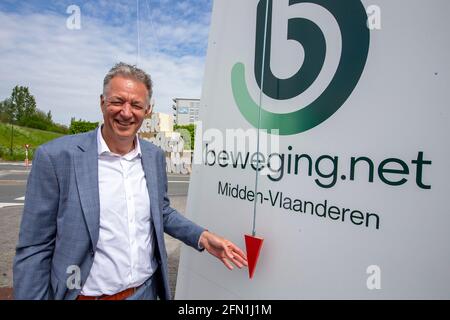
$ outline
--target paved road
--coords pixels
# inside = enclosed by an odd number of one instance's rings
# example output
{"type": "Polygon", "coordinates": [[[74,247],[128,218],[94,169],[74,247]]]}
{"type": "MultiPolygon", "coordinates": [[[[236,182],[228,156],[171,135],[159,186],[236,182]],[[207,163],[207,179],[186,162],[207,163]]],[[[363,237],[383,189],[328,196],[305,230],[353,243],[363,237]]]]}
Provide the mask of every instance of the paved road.
{"type": "MultiPolygon", "coordinates": [[[[0,163],[0,300],[11,298],[12,274],[12,264],[15,252],[15,247],[18,237],[18,232],[22,213],[27,179],[31,168],[27,168],[21,163],[14,164],[6,163],[0,163]]],[[[173,175],[169,173],[168,178],[169,184],[168,191],[171,201],[171,206],[182,212],[185,210],[186,204],[187,193],[189,185],[189,176],[173,175]]],[[[165,237],[169,263],[169,281],[172,294],[174,295],[175,291],[176,281],[180,251],[180,242],[167,235],[165,237]]]]}
{"type": "MultiPolygon", "coordinates": [[[[7,206],[15,204],[18,205],[23,204],[28,176],[31,168],[27,168],[21,163],[10,164],[6,163],[0,163],[0,209],[7,206]]],[[[188,191],[189,183],[189,176],[168,174],[168,180],[169,184],[168,189],[169,196],[186,196],[188,191]]]]}
{"type": "Polygon", "coordinates": [[[23,164],[17,165],[4,164],[0,163],[0,209],[11,204],[22,204],[23,200],[22,198],[25,193],[26,183],[30,169],[25,167],[23,164]]]}

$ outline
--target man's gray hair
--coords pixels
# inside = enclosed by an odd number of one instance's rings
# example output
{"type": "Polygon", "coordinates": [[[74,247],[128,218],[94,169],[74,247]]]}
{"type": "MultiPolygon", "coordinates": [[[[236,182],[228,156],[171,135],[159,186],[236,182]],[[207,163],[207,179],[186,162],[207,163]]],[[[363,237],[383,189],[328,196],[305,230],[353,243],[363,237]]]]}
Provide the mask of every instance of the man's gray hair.
{"type": "Polygon", "coordinates": [[[144,71],[140,69],[133,65],[128,64],[123,62],[118,62],[114,67],[109,70],[104,79],[103,86],[103,93],[105,93],[106,88],[112,79],[117,76],[121,76],[139,81],[145,85],[148,91],[148,95],[149,103],[152,96],[152,81],[150,76],[144,71]]]}

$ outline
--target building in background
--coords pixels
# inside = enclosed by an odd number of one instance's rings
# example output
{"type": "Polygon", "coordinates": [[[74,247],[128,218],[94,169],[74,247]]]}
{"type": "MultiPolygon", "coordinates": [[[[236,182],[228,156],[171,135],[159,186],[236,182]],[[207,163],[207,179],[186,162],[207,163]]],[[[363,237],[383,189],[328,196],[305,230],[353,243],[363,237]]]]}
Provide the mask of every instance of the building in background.
{"type": "Polygon", "coordinates": [[[192,99],[178,98],[174,98],[173,100],[175,104],[173,105],[174,113],[173,112],[174,118],[174,124],[179,125],[184,125],[193,124],[199,120],[199,115],[200,99],[192,99]]]}

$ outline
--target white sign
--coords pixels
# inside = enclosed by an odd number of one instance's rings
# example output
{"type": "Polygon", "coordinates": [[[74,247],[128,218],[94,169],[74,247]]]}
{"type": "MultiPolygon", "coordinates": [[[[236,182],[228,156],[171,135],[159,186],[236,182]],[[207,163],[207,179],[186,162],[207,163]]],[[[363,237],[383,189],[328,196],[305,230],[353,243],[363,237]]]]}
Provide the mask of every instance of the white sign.
{"type": "Polygon", "coordinates": [[[450,190],[448,85],[450,81],[450,39],[445,23],[450,7],[449,0],[376,1],[354,0],[340,1],[238,0],[217,0],[214,4],[200,114],[204,132],[219,131],[224,138],[227,130],[260,128],[270,134],[273,129],[278,129],[279,148],[267,150],[258,157],[255,143],[243,148],[231,148],[227,140],[220,144],[196,140],[195,156],[201,155],[201,163],[193,165],[187,209],[188,217],[245,248],[244,235],[255,231],[264,241],[253,279],[249,279],[247,270],[229,271],[210,256],[182,248],[176,294],[176,299],[385,299],[450,298],[450,216],[448,196],[450,190]],[[258,186],[255,194],[255,173],[265,167],[265,173],[258,176],[258,186]],[[256,200],[256,216],[253,224],[253,209],[256,200]]]}
{"type": "Polygon", "coordinates": [[[145,118],[138,132],[141,138],[151,142],[162,149],[166,154],[166,169],[167,173],[188,174],[191,172],[191,151],[184,151],[185,141],[179,132],[173,132],[173,123],[170,115],[159,113],[152,113],[149,117],[145,118]]]}

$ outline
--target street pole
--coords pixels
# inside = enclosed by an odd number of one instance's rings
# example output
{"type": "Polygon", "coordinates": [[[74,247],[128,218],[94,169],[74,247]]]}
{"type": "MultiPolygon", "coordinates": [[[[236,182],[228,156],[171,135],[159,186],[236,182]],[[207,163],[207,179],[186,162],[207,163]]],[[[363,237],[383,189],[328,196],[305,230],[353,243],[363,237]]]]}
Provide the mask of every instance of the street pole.
{"type": "Polygon", "coordinates": [[[11,142],[10,153],[12,157],[13,154],[13,124],[11,121],[11,142]]]}

